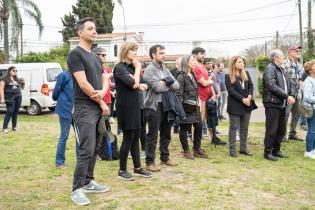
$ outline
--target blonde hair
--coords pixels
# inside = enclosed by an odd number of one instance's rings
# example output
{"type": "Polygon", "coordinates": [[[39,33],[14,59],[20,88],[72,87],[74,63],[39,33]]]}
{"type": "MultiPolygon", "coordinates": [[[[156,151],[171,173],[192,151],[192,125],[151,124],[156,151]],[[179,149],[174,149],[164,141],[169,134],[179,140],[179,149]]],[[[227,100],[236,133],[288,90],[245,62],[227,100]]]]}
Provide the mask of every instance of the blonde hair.
{"type": "MultiPolygon", "coordinates": [[[[236,71],[239,69],[236,69],[235,64],[238,59],[242,59],[244,62],[244,66],[245,64],[245,59],[243,57],[239,56],[234,56],[230,59],[228,69],[228,75],[230,80],[232,84],[234,84],[236,80],[236,71]]],[[[247,81],[248,79],[247,75],[245,71],[245,68],[244,68],[240,70],[240,75],[243,81],[247,81]]]]}
{"type": "Polygon", "coordinates": [[[133,42],[124,42],[121,46],[120,48],[119,57],[120,62],[124,62],[126,60],[128,53],[130,50],[134,51],[138,49],[138,44],[137,44],[133,42]]]}
{"type": "Polygon", "coordinates": [[[310,74],[312,67],[315,63],[315,59],[314,59],[312,60],[311,60],[305,63],[304,66],[305,72],[307,75],[311,75],[310,74]]]}

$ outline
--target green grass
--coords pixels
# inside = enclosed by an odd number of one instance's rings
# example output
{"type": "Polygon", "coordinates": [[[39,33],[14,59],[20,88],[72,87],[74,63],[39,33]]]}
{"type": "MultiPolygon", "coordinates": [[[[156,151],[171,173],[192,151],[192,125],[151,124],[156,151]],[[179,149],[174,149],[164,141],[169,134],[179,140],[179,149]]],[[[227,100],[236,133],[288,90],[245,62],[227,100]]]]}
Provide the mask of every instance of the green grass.
{"type": "MultiPolygon", "coordinates": [[[[208,159],[185,160],[181,156],[181,149],[178,137],[174,135],[170,146],[171,156],[180,164],[176,167],[168,167],[162,166],[162,171],[154,174],[151,179],[138,178],[133,182],[125,182],[117,179],[118,162],[97,161],[95,172],[96,180],[111,187],[110,192],[103,194],[88,194],[92,203],[86,209],[218,209],[315,209],[315,161],[303,157],[305,142],[291,142],[283,144],[283,150],[291,157],[275,162],[263,160],[263,147],[264,123],[251,123],[250,130],[249,147],[254,155],[253,157],[238,156],[237,158],[230,158],[228,154],[228,146],[214,148],[207,139],[202,141],[202,146],[209,155],[208,159]]],[[[19,133],[11,132],[6,135],[0,135],[0,175],[2,179],[0,190],[0,209],[73,209],[77,208],[70,199],[73,171],[75,164],[75,144],[73,132],[71,132],[66,152],[68,168],[64,170],[56,169],[54,165],[55,150],[59,133],[59,125],[58,118],[54,115],[47,114],[41,116],[33,117],[25,115],[19,115],[19,133]]],[[[228,122],[223,122],[219,128],[225,134],[221,137],[227,141],[228,122]]],[[[128,159],[128,167],[132,172],[132,161],[128,159]]],[[[300,136],[305,136],[305,132],[300,131],[300,136]]],[[[2,124],[3,118],[2,112],[0,119],[2,124]]]]}

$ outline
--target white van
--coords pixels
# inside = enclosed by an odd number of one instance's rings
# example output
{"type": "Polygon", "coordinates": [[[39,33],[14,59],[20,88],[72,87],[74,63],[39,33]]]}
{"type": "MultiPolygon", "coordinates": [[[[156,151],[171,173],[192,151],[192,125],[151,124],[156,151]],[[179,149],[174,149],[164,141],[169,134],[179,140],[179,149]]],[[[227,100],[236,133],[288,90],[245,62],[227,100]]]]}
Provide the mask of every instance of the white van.
{"type": "MultiPolygon", "coordinates": [[[[11,66],[15,66],[17,70],[17,77],[25,79],[25,87],[22,91],[22,102],[21,107],[25,108],[27,112],[31,115],[37,115],[41,113],[42,109],[48,108],[53,111],[57,103],[52,99],[52,92],[55,86],[56,82],[57,75],[63,71],[59,63],[12,63],[10,64],[0,64],[0,78],[4,77],[7,69],[11,66]]],[[[5,105],[1,105],[5,107],[5,105]]]]}

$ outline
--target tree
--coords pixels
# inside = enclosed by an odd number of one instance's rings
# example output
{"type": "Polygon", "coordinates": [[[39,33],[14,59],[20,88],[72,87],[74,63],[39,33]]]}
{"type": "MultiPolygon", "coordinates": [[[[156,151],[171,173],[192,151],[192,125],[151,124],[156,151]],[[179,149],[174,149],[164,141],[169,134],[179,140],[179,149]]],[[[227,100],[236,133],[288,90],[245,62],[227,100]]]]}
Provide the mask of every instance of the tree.
{"type": "Polygon", "coordinates": [[[43,29],[43,25],[41,19],[41,13],[38,7],[33,0],[18,0],[20,1],[12,0],[0,0],[0,15],[1,21],[0,23],[3,28],[4,50],[5,58],[5,62],[8,63],[10,55],[9,54],[9,19],[10,21],[12,33],[11,31],[11,43],[17,46],[18,44],[18,38],[22,30],[23,22],[21,14],[20,9],[23,8],[23,12],[31,19],[35,22],[39,30],[40,35],[43,29]]]}
{"type": "Polygon", "coordinates": [[[113,16],[114,3],[110,0],[78,0],[75,6],[71,6],[73,11],[69,15],[65,15],[63,19],[62,18],[63,28],[62,32],[64,42],[68,42],[70,38],[75,36],[74,30],[76,19],[81,19],[85,17],[94,17],[96,22],[97,29],[97,33],[101,34],[104,33],[111,33],[113,30],[112,20],[113,16]]]}

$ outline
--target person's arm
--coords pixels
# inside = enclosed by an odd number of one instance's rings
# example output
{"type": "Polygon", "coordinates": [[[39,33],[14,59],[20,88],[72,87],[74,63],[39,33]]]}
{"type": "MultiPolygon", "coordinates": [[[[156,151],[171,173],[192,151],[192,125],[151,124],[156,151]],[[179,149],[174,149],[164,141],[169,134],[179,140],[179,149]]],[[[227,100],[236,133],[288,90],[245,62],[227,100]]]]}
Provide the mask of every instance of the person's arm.
{"type": "Polygon", "coordinates": [[[137,89],[139,86],[139,79],[141,78],[138,78],[138,84],[135,82],[137,82],[136,78],[139,77],[140,77],[140,70],[137,71],[137,69],[135,70],[135,74],[133,75],[130,74],[126,66],[123,65],[125,64],[119,64],[115,67],[114,72],[114,77],[115,81],[118,80],[119,80],[124,84],[131,89],[137,89]]]}
{"type": "Polygon", "coordinates": [[[183,74],[180,74],[177,76],[177,80],[179,84],[179,89],[175,92],[180,102],[183,102],[184,100],[183,95],[184,97],[184,78],[183,74]]]}
{"type": "Polygon", "coordinates": [[[62,88],[62,84],[64,83],[64,78],[63,73],[59,74],[57,77],[57,81],[54,88],[52,95],[53,100],[56,101],[57,101],[62,88]]]}
{"type": "MultiPolygon", "coordinates": [[[[74,78],[75,78],[80,88],[86,95],[90,97],[96,94],[97,92],[87,80],[86,75],[84,71],[77,71],[73,73],[74,78]]],[[[97,102],[98,102],[101,100],[99,99],[90,98],[93,100],[97,102]]]]}
{"type": "Polygon", "coordinates": [[[93,100],[98,100],[96,101],[100,100],[98,99],[103,100],[108,89],[108,78],[105,72],[104,74],[103,72],[102,77],[102,83],[103,87],[102,90],[95,90],[95,94],[89,97],[93,100]]]}
{"type": "Polygon", "coordinates": [[[305,80],[303,89],[304,93],[304,99],[302,99],[306,102],[310,103],[315,104],[315,97],[314,93],[315,91],[314,89],[315,87],[310,80],[305,80]]]}
{"type": "Polygon", "coordinates": [[[284,90],[277,86],[276,81],[276,75],[275,71],[271,68],[266,68],[265,72],[264,73],[264,82],[265,88],[266,88],[272,93],[276,95],[281,98],[286,99],[290,96],[284,91],[284,90]]]}
{"type": "Polygon", "coordinates": [[[243,102],[244,97],[238,92],[235,90],[234,86],[231,82],[228,74],[226,74],[225,77],[225,83],[227,90],[228,94],[232,97],[238,101],[243,102]]]}
{"type": "Polygon", "coordinates": [[[2,80],[0,80],[0,103],[3,104],[5,103],[4,96],[4,92],[5,82],[2,80]]]}
{"type": "Polygon", "coordinates": [[[166,92],[170,90],[170,89],[163,80],[158,79],[158,77],[154,74],[154,70],[153,67],[148,66],[144,72],[143,78],[155,92],[159,93],[160,92],[166,92]]]}

